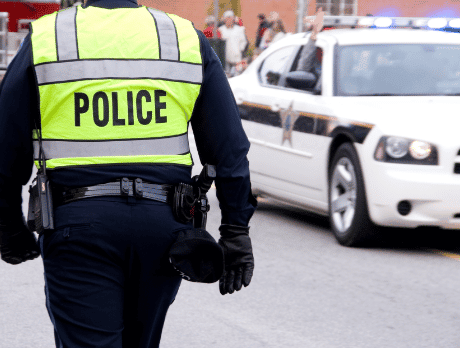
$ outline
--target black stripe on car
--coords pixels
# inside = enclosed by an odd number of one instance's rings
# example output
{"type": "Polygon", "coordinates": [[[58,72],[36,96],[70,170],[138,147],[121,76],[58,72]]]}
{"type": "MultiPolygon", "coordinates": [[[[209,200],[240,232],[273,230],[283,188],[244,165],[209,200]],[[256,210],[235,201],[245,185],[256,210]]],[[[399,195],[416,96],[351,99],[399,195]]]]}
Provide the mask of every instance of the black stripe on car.
{"type": "MultiPolygon", "coordinates": [[[[351,137],[354,142],[363,143],[366,137],[374,125],[365,123],[355,122],[349,120],[339,119],[337,117],[311,113],[299,112],[299,116],[295,122],[292,130],[298,132],[323,136],[334,137],[339,133],[346,133],[351,137]]],[[[270,106],[246,102],[239,105],[241,119],[248,121],[280,128],[282,128],[281,110],[277,112],[273,111],[270,106]]]]}

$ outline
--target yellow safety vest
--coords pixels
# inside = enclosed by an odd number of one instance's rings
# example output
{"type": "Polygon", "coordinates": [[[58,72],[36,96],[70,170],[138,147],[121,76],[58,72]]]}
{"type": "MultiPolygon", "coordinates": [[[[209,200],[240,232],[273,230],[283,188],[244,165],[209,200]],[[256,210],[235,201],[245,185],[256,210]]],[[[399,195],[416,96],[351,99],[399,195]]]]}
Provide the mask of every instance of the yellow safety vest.
{"type": "MultiPolygon", "coordinates": [[[[191,22],[177,16],[146,7],[110,9],[77,6],[44,16],[32,24],[32,40],[33,62],[37,79],[41,122],[42,147],[48,170],[76,166],[140,163],[192,165],[187,133],[188,124],[201,88],[203,67],[199,38],[191,22]]],[[[36,130],[34,136],[34,156],[37,167],[40,150],[36,130]]]]}

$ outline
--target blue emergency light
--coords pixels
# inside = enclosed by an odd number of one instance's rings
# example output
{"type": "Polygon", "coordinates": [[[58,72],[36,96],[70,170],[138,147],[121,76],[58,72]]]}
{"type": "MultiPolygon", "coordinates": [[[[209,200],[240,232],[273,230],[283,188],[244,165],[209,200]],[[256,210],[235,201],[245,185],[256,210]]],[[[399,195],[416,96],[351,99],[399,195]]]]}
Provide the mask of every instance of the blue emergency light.
{"type": "MultiPolygon", "coordinates": [[[[324,26],[330,28],[361,28],[365,27],[370,28],[411,28],[431,30],[440,30],[460,32],[460,18],[438,18],[416,17],[393,17],[381,16],[377,17],[365,16],[324,16],[324,26]]],[[[314,19],[314,16],[310,16],[306,19],[314,19]]]]}

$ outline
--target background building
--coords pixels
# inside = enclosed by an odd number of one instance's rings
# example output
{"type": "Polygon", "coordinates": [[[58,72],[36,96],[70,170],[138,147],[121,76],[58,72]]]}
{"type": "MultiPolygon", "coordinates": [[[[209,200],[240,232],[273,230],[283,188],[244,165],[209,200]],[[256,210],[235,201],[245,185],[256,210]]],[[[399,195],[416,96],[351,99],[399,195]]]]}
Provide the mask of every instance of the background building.
{"type": "MultiPolygon", "coordinates": [[[[433,17],[460,17],[460,0],[335,0],[304,0],[307,4],[307,15],[313,15],[317,7],[322,6],[327,13],[333,15],[362,15],[371,14],[375,16],[433,17]]],[[[295,32],[296,24],[296,18],[297,0],[219,0],[219,17],[225,10],[232,9],[236,15],[241,17],[246,28],[248,39],[252,44],[255,40],[256,31],[258,24],[257,13],[269,14],[272,10],[278,12],[288,32],[295,32]]],[[[139,0],[140,4],[158,8],[167,12],[175,13],[193,21],[197,29],[204,30],[204,21],[207,15],[214,13],[214,0],[193,0],[185,1],[177,0],[173,1],[157,0],[139,0]]]]}

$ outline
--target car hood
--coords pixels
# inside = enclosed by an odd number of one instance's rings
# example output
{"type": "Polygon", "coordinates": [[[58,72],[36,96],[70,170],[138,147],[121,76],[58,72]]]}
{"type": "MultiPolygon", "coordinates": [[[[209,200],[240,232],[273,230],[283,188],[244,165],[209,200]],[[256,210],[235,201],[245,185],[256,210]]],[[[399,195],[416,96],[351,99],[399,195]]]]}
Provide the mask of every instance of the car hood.
{"type": "Polygon", "coordinates": [[[328,105],[339,119],[343,118],[373,125],[379,128],[382,133],[389,135],[402,136],[431,141],[437,141],[451,139],[460,142],[460,97],[386,97],[333,97],[334,101],[328,105]]]}

